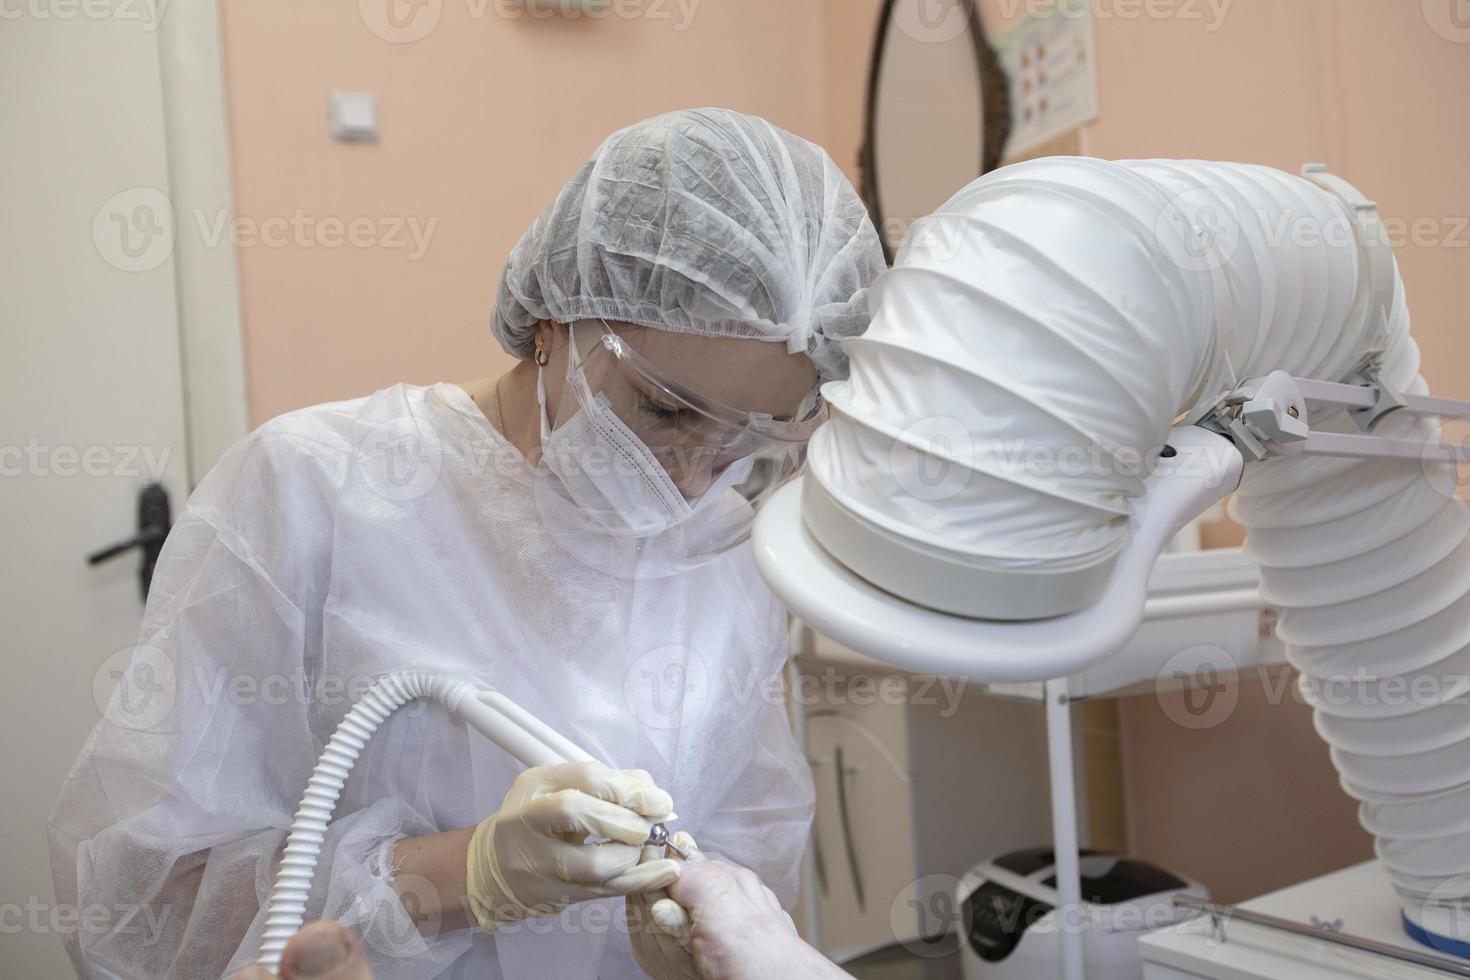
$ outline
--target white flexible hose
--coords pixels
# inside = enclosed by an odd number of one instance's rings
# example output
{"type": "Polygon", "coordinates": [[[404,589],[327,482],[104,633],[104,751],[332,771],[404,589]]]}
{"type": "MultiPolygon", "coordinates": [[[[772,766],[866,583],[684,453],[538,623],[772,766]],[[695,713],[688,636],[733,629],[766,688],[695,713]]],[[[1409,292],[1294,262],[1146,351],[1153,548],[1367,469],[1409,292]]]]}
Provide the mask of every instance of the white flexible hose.
{"type": "Polygon", "coordinates": [[[428,671],[412,669],[387,674],[374,683],[344,717],[329,741],[313,771],[292,824],[269,901],[258,963],[276,975],[286,944],[303,926],[310,888],[331,817],[351,769],[370,738],[396,709],[417,698],[431,698],[455,713],[462,699],[475,693],[467,682],[428,671]]]}
{"type": "MultiPolygon", "coordinates": [[[[1469,938],[1462,912],[1469,896],[1470,839],[1464,813],[1445,803],[1470,786],[1470,712],[1463,700],[1470,674],[1470,548],[1466,541],[1470,512],[1456,497],[1453,470],[1441,465],[1365,459],[1303,458],[1250,465],[1230,511],[1247,529],[1246,553],[1262,568],[1261,597],[1280,610],[1277,628],[1347,792],[1362,803],[1360,816],[1411,920],[1440,936],[1469,938]]],[[[1309,183],[1280,174],[1291,193],[1279,207],[1219,211],[1256,225],[1240,237],[1276,235],[1254,273],[1238,277],[1239,266],[1223,269],[1228,295],[1262,295],[1257,319],[1234,337],[1232,360],[1243,377],[1279,368],[1299,376],[1341,381],[1367,351],[1381,349],[1381,380],[1394,391],[1426,394],[1401,279],[1394,267],[1392,305],[1377,318],[1368,295],[1367,251],[1326,247],[1309,234],[1296,240],[1292,223],[1310,207],[1328,204],[1341,212],[1331,226],[1344,233],[1352,224],[1337,199],[1309,183]],[[1353,287],[1328,296],[1328,285],[1352,281],[1353,287]]],[[[1148,163],[1131,165],[1181,196],[1211,185],[1244,196],[1264,181],[1256,169],[1148,163]]],[[[1438,419],[1390,414],[1373,431],[1381,436],[1437,441],[1438,419]]],[[[1310,421],[1316,431],[1359,432],[1346,410],[1316,411],[1310,421]]]]}
{"type": "MultiPolygon", "coordinates": [[[[1398,268],[1357,234],[1363,211],[1312,182],[1271,168],[1218,163],[1050,158],[1004,168],[973,183],[910,231],[894,267],[875,287],[874,322],[865,338],[849,342],[853,376],[823,389],[835,413],[813,442],[809,473],[841,505],[901,540],[919,543],[959,571],[1024,572],[1044,602],[1054,570],[1057,613],[1077,607],[1076,575],[1107,571],[1142,483],[1124,457],[1154,452],[1179,415],[1194,420],[1237,380],[1274,371],[1341,382],[1370,350],[1382,351],[1381,378],[1395,390],[1425,393],[1398,268]],[[1061,465],[1080,447],[1083,466],[1061,465]]],[[[1262,567],[1262,594],[1281,611],[1279,629],[1349,793],[1363,801],[1362,818],[1412,920],[1441,935],[1470,936],[1446,911],[1470,906],[1470,712],[1463,700],[1470,683],[1470,514],[1452,495],[1454,474],[1439,464],[1297,457],[1250,465],[1231,511],[1248,529],[1247,551],[1262,567]]],[[[1428,439],[1437,421],[1389,414],[1375,433],[1428,439]]],[[[1313,430],[1357,432],[1345,411],[1312,413],[1313,430]]]]}

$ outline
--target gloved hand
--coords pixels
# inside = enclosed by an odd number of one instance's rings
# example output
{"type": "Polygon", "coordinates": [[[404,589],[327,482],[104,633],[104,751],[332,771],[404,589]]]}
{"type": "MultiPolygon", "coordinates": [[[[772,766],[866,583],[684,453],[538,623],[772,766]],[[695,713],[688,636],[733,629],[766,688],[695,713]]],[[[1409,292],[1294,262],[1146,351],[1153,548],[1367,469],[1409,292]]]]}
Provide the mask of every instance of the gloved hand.
{"type": "MultiPolygon", "coordinates": [[[[690,947],[691,922],[685,910],[663,890],[630,895],[625,899],[625,915],[633,954],[640,968],[655,980],[701,980],[690,947]]],[[[691,835],[681,832],[672,835],[672,843],[690,855],[690,861],[704,861],[691,835]]],[[[646,863],[657,861],[663,856],[660,847],[644,847],[642,860],[646,863]]]]}
{"type": "Polygon", "coordinates": [[[471,910],[482,928],[492,932],[496,924],[557,913],[572,903],[611,896],[635,894],[666,887],[679,877],[679,863],[665,858],[640,864],[641,849],[654,823],[672,814],[672,799],[642,770],[613,770],[596,763],[571,763],[527,769],[515,780],[499,811],[484,820],[474,831],[467,850],[466,881],[471,910]],[[585,843],[589,837],[606,838],[606,843],[585,843]]]}

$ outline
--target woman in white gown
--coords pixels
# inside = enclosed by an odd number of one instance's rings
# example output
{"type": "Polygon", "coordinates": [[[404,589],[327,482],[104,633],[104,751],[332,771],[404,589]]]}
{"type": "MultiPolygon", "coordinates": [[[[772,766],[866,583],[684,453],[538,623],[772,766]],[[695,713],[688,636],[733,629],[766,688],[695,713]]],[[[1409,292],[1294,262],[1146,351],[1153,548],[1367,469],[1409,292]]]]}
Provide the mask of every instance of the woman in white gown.
{"type": "MultiPolygon", "coordinates": [[[[363,689],[381,674],[406,666],[429,667],[499,689],[606,764],[601,786],[647,788],[638,821],[671,804],[703,850],[752,867],[789,902],[814,796],[774,688],[786,654],[786,615],[758,578],[746,543],[753,500],[797,465],[819,406],[817,386],[847,369],[838,341],[867,327],[867,289],[884,267],[878,239],[854,190],[822,150],[759,119],[723,110],[690,110],[653,118],[610,136],[523,236],[504,269],[494,316],[496,336],[523,361],[500,378],[466,385],[394,386],[362,399],[299,410],[267,423],[230,451],[188,500],[157,565],[138,649],[106,713],[76,761],[51,820],[57,901],[111,912],[68,940],[83,975],[149,978],[225,976],[255,959],[275,863],[308,775],[331,732],[363,689]]],[[[356,763],[325,842],[307,917],[337,919],[360,935],[377,977],[621,978],[639,975],[617,899],[578,900],[646,890],[652,877],[614,877],[600,892],[555,871],[557,836],[538,837],[512,787],[522,767],[434,707],[408,706],[389,719],[356,763]],[[507,915],[476,906],[473,879],[500,881],[507,915]],[[531,901],[566,885],[560,900],[533,911],[531,901]]],[[[598,826],[598,801],[564,773],[547,776],[578,825],[598,826]]]]}

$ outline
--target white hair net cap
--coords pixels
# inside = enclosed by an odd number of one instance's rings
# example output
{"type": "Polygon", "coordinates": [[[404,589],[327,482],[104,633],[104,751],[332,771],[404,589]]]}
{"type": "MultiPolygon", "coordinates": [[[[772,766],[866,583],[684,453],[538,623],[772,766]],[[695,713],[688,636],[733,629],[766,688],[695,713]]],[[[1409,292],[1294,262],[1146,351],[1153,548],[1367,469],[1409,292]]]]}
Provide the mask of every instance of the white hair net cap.
{"type": "Polygon", "coordinates": [[[856,191],[823,149],[756,117],[718,108],[682,110],[651,118],[614,133],[599,147],[515,245],[502,275],[493,321],[494,330],[507,351],[524,359],[532,354],[534,325],[541,319],[564,323],[595,317],[681,332],[786,341],[788,351],[808,353],[822,381],[846,376],[847,360],[838,340],[864,332],[869,322],[868,288],[885,266],[879,238],[856,191]]]}

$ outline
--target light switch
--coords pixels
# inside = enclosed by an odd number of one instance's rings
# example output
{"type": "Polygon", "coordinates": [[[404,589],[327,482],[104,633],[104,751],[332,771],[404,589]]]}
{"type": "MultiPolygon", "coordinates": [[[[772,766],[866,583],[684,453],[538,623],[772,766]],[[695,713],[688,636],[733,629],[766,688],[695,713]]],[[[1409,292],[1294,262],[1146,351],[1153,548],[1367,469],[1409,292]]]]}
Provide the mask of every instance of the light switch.
{"type": "Polygon", "coordinates": [[[378,118],[376,97],[373,93],[333,90],[329,97],[329,130],[334,139],[349,142],[375,142],[378,137],[378,118]]]}

